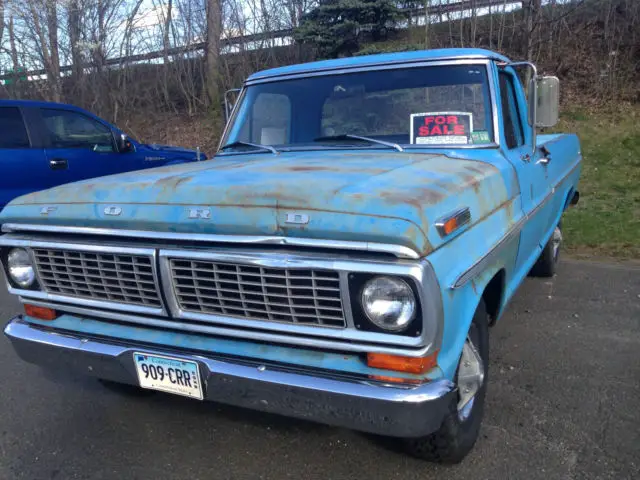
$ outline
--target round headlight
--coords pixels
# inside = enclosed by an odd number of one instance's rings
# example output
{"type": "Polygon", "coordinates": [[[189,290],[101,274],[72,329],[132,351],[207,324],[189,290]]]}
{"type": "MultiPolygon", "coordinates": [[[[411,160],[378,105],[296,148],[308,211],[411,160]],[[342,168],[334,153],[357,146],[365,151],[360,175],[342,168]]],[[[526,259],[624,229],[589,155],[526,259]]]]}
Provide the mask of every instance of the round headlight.
{"type": "Polygon", "coordinates": [[[372,323],[383,330],[396,332],[406,329],[414,318],[416,310],[416,301],[415,296],[410,286],[404,280],[390,277],[378,276],[370,280],[364,285],[361,296],[361,303],[365,314],[372,323]]]}
{"type": "Polygon", "coordinates": [[[8,253],[7,263],[9,275],[12,281],[16,283],[19,287],[26,288],[32,286],[35,280],[35,273],[30,256],[26,250],[21,248],[14,248],[8,253]]]}

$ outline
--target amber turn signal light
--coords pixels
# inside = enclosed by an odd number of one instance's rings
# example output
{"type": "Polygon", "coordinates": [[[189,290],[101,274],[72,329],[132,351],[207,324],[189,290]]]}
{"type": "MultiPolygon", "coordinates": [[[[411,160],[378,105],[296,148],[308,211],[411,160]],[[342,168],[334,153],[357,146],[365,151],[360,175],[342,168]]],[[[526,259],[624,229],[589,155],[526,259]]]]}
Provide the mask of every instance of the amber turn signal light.
{"type": "Polygon", "coordinates": [[[410,379],[398,377],[383,376],[375,375],[369,375],[368,378],[377,381],[387,383],[396,383],[416,385],[421,384],[426,382],[426,380],[416,379],[410,379]]]}
{"type": "Polygon", "coordinates": [[[37,306],[29,304],[25,304],[24,307],[26,315],[37,319],[50,321],[55,319],[59,316],[55,310],[49,308],[37,306]]]}
{"type": "Polygon", "coordinates": [[[411,357],[395,355],[375,353],[367,353],[367,364],[369,367],[415,374],[421,374],[426,372],[437,366],[437,359],[438,351],[428,356],[422,357],[411,357]]]}
{"type": "Polygon", "coordinates": [[[442,229],[445,235],[449,235],[450,234],[458,228],[458,221],[456,217],[453,217],[445,222],[442,227],[442,229]]]}

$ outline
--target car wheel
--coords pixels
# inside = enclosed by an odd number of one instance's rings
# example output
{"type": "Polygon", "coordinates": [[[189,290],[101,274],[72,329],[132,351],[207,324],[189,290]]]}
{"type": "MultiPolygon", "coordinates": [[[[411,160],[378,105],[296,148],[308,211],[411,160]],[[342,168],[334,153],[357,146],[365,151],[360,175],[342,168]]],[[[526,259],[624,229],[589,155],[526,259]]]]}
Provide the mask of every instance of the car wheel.
{"type": "Polygon", "coordinates": [[[408,453],[419,458],[440,463],[459,463],[471,451],[478,437],[483,414],[488,377],[489,337],[488,328],[489,320],[484,302],[481,301],[476,311],[465,342],[455,377],[458,393],[452,402],[448,413],[438,431],[424,437],[405,439],[405,446],[408,453]]]}
{"type": "Polygon", "coordinates": [[[561,224],[558,224],[555,228],[553,233],[550,239],[546,245],[536,263],[530,272],[531,276],[540,277],[553,277],[556,271],[557,264],[559,259],[560,251],[563,239],[561,224]]]}
{"type": "Polygon", "coordinates": [[[103,386],[109,390],[122,395],[132,396],[139,397],[145,397],[150,396],[156,393],[155,391],[139,387],[139,386],[116,382],[108,380],[102,379],[97,379],[103,386]]]}

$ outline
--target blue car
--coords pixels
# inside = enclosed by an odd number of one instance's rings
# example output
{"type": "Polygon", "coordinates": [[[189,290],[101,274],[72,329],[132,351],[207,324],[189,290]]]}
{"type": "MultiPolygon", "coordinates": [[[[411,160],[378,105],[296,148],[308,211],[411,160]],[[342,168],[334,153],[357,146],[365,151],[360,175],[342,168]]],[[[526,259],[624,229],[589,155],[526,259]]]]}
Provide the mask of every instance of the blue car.
{"type": "Polygon", "coordinates": [[[16,100],[1,100],[0,105],[0,157],[2,168],[0,179],[0,209],[16,197],[60,185],[90,178],[179,163],[196,161],[199,156],[197,151],[175,147],[142,144],[127,136],[120,130],[102,119],[80,108],[65,104],[16,100]]]}

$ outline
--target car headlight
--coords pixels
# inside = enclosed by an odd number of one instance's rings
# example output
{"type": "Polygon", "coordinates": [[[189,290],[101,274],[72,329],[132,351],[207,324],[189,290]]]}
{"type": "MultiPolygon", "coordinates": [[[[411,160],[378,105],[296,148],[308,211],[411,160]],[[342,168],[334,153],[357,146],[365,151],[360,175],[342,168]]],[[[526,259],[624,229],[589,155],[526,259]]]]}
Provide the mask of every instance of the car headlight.
{"type": "Polygon", "coordinates": [[[28,252],[22,248],[14,248],[9,251],[7,259],[8,272],[12,281],[20,287],[24,288],[28,288],[34,284],[35,280],[35,272],[31,258],[28,252]]]}
{"type": "Polygon", "coordinates": [[[414,319],[417,307],[414,293],[410,286],[402,279],[383,276],[377,276],[366,282],[362,289],[361,298],[362,309],[369,320],[375,325],[383,330],[396,332],[406,329],[414,319]]]}

